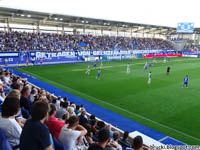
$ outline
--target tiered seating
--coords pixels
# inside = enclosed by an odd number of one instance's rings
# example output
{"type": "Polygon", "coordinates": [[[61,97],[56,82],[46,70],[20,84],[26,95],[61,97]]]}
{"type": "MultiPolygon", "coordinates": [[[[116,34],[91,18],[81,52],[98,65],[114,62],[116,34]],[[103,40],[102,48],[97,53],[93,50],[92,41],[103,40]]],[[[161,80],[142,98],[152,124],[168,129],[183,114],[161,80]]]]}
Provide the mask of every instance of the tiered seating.
{"type": "Polygon", "coordinates": [[[77,34],[75,35],[65,34],[45,33],[41,33],[15,32],[8,32],[0,31],[0,51],[26,51],[30,50],[51,51],[61,51],[84,50],[112,50],[116,49],[127,50],[131,50],[138,49],[136,50],[157,49],[161,49],[165,50],[174,48],[168,43],[168,42],[162,39],[150,38],[135,38],[125,37],[107,36],[103,36],[81,35],[77,34]]]}
{"type": "Polygon", "coordinates": [[[186,45],[185,47],[184,45],[183,51],[187,51],[196,52],[200,51],[200,45],[186,45]]]}

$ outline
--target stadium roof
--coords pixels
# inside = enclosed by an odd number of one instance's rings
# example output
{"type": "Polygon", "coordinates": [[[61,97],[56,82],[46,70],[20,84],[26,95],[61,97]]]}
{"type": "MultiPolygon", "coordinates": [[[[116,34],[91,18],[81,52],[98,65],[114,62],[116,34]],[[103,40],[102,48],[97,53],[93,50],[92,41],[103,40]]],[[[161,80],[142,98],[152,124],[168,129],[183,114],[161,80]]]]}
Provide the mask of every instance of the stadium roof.
{"type": "Polygon", "coordinates": [[[176,32],[176,29],[171,27],[158,26],[154,25],[149,25],[134,23],[123,22],[117,21],[106,20],[89,18],[73,16],[56,14],[31,11],[18,9],[6,8],[0,7],[0,22],[18,23],[23,24],[36,24],[52,26],[61,26],[85,29],[104,30],[112,31],[127,32],[133,32],[142,33],[161,34],[166,35],[171,34],[176,32]]]}
{"type": "Polygon", "coordinates": [[[73,16],[78,16],[85,17],[102,19],[120,21],[136,23],[174,27],[177,27],[177,24],[181,22],[190,22],[194,23],[195,27],[200,27],[199,8],[199,0],[189,0],[191,1],[185,0],[101,0],[97,1],[91,0],[34,0],[0,0],[0,7],[6,7],[10,8],[27,10],[43,12],[55,14],[61,14],[73,16]]]}
{"type": "MultiPolygon", "coordinates": [[[[10,8],[0,7],[0,22],[7,23],[5,22],[20,24],[26,24],[37,25],[37,24],[46,26],[50,26],[63,27],[61,26],[82,29],[103,30],[111,31],[126,32],[141,33],[160,34],[165,35],[176,34],[176,28],[171,27],[161,26],[143,24],[133,23],[118,21],[107,20],[90,18],[73,16],[57,14],[40,12],[32,11],[17,9],[10,8]]],[[[200,28],[195,28],[195,33],[200,33],[200,28]]]]}

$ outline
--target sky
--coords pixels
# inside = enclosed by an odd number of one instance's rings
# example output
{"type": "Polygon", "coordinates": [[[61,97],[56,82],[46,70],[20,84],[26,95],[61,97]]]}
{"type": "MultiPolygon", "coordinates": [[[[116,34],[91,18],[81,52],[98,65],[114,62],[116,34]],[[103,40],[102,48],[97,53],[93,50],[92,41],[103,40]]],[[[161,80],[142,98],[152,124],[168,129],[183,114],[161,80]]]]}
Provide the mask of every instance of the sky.
{"type": "Polygon", "coordinates": [[[50,13],[54,13],[68,15],[85,17],[101,19],[137,23],[166,26],[173,27],[177,27],[178,22],[190,22],[194,23],[195,28],[200,26],[200,8],[199,10],[200,0],[97,0],[37,0],[0,0],[0,7],[6,7],[37,11],[50,13]]]}

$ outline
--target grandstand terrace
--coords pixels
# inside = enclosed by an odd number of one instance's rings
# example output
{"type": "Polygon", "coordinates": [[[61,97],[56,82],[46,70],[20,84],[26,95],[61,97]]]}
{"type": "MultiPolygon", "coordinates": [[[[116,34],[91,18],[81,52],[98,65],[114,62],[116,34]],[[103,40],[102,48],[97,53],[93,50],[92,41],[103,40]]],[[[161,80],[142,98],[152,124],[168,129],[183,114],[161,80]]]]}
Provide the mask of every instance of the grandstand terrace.
{"type": "Polygon", "coordinates": [[[160,50],[158,49],[166,50],[173,49],[173,47],[166,41],[162,39],[146,38],[136,38],[113,36],[94,36],[90,35],[68,34],[42,33],[36,33],[20,32],[14,31],[16,32],[4,32],[0,31],[0,50],[3,51],[29,51],[33,50],[46,51],[57,51],[90,50],[112,50],[116,49],[121,50],[149,50],[153,49],[160,50]]]}
{"type": "Polygon", "coordinates": [[[165,36],[176,31],[174,28],[155,26],[145,25],[130,23],[112,21],[102,20],[87,18],[82,18],[71,16],[66,16],[55,14],[51,14],[29,11],[5,8],[0,8],[0,29],[4,31],[0,31],[0,51],[13,51],[20,50],[18,51],[35,50],[49,51],[84,50],[114,50],[112,49],[126,50],[143,49],[141,50],[152,49],[173,49],[173,46],[169,42],[165,40],[165,36]]]}

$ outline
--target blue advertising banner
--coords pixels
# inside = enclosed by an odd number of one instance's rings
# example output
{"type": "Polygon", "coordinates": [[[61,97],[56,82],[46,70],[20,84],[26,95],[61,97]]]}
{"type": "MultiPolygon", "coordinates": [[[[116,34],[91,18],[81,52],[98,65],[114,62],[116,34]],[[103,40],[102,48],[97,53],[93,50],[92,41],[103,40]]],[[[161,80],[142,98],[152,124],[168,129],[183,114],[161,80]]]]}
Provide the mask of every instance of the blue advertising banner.
{"type": "Polygon", "coordinates": [[[120,59],[130,59],[134,56],[149,54],[165,54],[169,53],[172,54],[177,52],[174,50],[130,50],[106,51],[102,51],[94,50],[92,51],[63,51],[53,52],[37,51],[33,51],[13,52],[0,52],[0,65],[5,65],[5,63],[9,65],[11,64],[16,65],[23,65],[28,63],[29,64],[34,62],[34,63],[38,64],[42,62],[43,64],[58,63],[64,63],[71,62],[84,61],[85,59],[90,57],[90,58],[94,57],[97,58],[92,60],[97,60],[98,58],[103,57],[105,56],[109,58],[120,59]]]}

